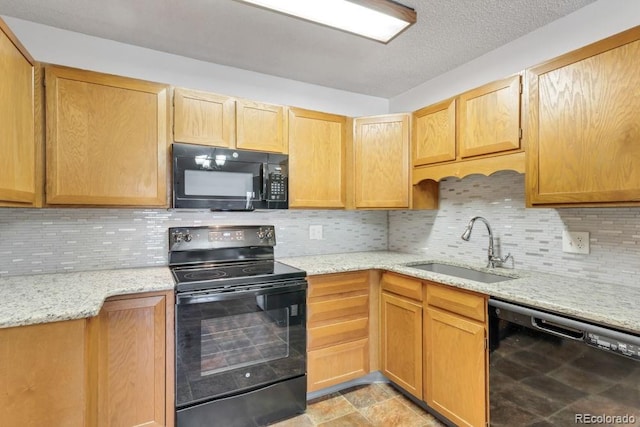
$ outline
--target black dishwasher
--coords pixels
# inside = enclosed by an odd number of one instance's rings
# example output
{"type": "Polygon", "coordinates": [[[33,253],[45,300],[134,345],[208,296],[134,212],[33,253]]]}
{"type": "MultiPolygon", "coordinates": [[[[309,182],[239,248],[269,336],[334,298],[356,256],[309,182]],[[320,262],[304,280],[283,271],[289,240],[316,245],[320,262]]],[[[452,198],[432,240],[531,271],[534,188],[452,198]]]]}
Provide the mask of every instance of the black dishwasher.
{"type": "Polygon", "coordinates": [[[491,298],[489,302],[489,343],[490,357],[489,378],[491,426],[566,426],[579,424],[614,425],[640,425],[640,336],[608,328],[491,298]]]}

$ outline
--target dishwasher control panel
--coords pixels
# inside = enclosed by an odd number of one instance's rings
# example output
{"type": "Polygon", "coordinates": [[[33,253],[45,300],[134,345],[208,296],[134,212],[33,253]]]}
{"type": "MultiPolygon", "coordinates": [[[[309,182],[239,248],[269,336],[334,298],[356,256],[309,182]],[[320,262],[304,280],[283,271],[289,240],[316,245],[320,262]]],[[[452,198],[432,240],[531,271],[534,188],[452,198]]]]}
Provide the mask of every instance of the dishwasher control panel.
{"type": "Polygon", "coordinates": [[[640,346],[625,342],[609,337],[589,332],[585,333],[584,341],[588,344],[598,348],[616,353],[640,361],[640,346]]]}

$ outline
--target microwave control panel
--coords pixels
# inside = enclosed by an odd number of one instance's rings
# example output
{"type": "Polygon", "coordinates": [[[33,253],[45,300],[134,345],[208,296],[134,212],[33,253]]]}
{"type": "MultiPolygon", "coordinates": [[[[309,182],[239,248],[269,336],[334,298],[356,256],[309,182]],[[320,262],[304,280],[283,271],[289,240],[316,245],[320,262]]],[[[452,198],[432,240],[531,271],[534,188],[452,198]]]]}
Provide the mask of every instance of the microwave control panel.
{"type": "Polygon", "coordinates": [[[281,168],[275,168],[275,171],[269,171],[268,176],[266,192],[266,201],[287,201],[287,186],[288,184],[286,175],[282,173],[281,168]]]}

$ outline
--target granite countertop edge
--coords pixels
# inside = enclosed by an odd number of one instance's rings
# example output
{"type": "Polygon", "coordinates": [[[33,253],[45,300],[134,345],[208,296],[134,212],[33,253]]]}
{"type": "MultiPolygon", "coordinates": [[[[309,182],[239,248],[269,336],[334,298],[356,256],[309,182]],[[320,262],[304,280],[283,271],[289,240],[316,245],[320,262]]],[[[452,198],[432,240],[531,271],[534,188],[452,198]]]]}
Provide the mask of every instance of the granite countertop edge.
{"type": "MultiPolygon", "coordinates": [[[[485,294],[491,297],[561,314],[638,334],[640,333],[640,312],[634,304],[640,300],[640,288],[592,281],[538,272],[503,268],[488,270],[479,263],[465,263],[437,258],[424,254],[413,254],[390,251],[373,251],[279,258],[276,260],[307,271],[308,276],[374,269],[385,270],[485,294]],[[437,262],[466,267],[511,277],[512,279],[497,283],[483,283],[411,268],[411,264],[437,262]]],[[[112,296],[159,291],[174,290],[173,276],[167,266],[4,277],[0,279],[0,328],[36,324],[93,317],[98,314],[106,299],[112,296]]]]}
{"type": "Polygon", "coordinates": [[[326,274],[371,269],[385,270],[485,294],[497,299],[569,316],[581,320],[618,329],[640,335],[640,312],[634,302],[640,301],[640,288],[616,284],[593,281],[535,271],[504,268],[486,269],[481,264],[465,263],[425,255],[383,251],[294,257],[278,259],[284,263],[306,270],[308,275],[326,274]],[[511,279],[496,283],[483,283],[412,268],[410,264],[435,262],[459,266],[511,277],[511,279]]]}
{"type": "Polygon", "coordinates": [[[160,291],[174,290],[174,283],[170,270],[166,266],[155,267],[45,274],[6,277],[0,278],[0,328],[5,328],[95,317],[99,313],[106,299],[113,296],[160,291]]]}

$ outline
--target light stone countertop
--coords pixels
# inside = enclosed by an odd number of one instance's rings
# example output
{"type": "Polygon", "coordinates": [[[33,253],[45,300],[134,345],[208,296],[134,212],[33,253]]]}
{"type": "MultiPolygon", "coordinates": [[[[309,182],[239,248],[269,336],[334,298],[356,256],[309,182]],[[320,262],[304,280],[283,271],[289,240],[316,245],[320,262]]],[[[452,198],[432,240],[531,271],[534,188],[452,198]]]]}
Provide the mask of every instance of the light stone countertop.
{"type": "Polygon", "coordinates": [[[33,275],[0,278],[0,328],[93,317],[98,314],[106,298],[117,295],[170,290],[174,289],[174,282],[170,270],[166,267],[141,268],[95,271],[33,275]]]}
{"type": "MultiPolygon", "coordinates": [[[[434,258],[426,255],[381,251],[280,258],[277,260],[304,270],[311,275],[373,269],[387,270],[486,294],[496,298],[572,316],[581,319],[633,332],[640,333],[640,288],[576,279],[536,272],[507,269],[485,269],[478,265],[434,258]],[[513,280],[487,284],[411,268],[408,264],[436,261],[511,276],[513,280]]],[[[158,267],[34,275],[0,278],[0,328],[91,317],[98,314],[106,298],[117,295],[170,290],[174,288],[174,283],[169,267],[158,267]]]]}
{"type": "Polygon", "coordinates": [[[587,321],[640,334],[640,288],[591,281],[530,271],[516,270],[505,268],[487,269],[482,266],[419,255],[380,251],[283,258],[278,261],[304,270],[310,275],[373,269],[382,269],[486,294],[496,298],[570,316],[587,321]],[[437,262],[461,266],[502,275],[510,276],[515,279],[494,283],[483,283],[416,269],[406,265],[427,262],[437,262]]]}

